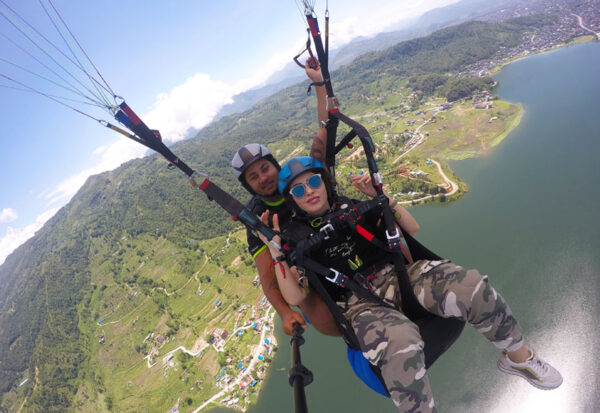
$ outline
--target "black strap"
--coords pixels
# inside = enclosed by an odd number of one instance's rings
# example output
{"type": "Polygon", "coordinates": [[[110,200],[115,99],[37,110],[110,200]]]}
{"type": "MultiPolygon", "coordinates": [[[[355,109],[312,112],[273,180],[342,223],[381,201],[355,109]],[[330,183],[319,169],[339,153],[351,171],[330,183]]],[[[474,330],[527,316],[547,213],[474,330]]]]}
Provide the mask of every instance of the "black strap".
{"type": "Polygon", "coordinates": [[[352,144],[350,143],[353,138],[357,136],[357,135],[356,131],[352,130],[335,146],[335,151],[334,155],[341,151],[341,149],[342,149],[347,146],[347,147],[352,148],[352,144]]]}
{"type": "Polygon", "coordinates": [[[318,82],[313,82],[308,85],[307,91],[307,95],[310,95],[311,90],[313,86],[316,87],[322,86],[326,84],[326,80],[318,82]]]}
{"type": "Polygon", "coordinates": [[[337,129],[339,124],[339,119],[330,117],[327,122],[326,127],[327,138],[326,143],[326,153],[325,160],[326,166],[331,175],[335,178],[335,157],[336,153],[335,146],[337,129]]]}
{"type": "Polygon", "coordinates": [[[239,221],[243,224],[250,230],[255,233],[261,233],[279,249],[281,249],[280,245],[272,241],[273,237],[280,234],[265,224],[253,213],[239,201],[212,182],[205,176],[204,180],[201,184],[197,184],[193,178],[190,178],[190,182],[196,187],[204,192],[209,199],[216,202],[231,215],[234,219],[239,221]]]}
{"type": "MultiPolygon", "coordinates": [[[[298,60],[301,55],[305,53],[303,52],[308,52],[310,56],[310,58],[315,59],[312,61],[316,60],[316,59],[313,54],[311,48],[311,36],[310,29],[307,29],[307,31],[308,35],[306,44],[304,49],[301,50],[293,59],[296,64],[303,69],[306,67],[298,60]]],[[[317,67],[318,65],[318,60],[313,64],[309,63],[309,67],[313,68],[313,69],[317,67]]],[[[310,91],[310,86],[309,89],[310,91]]]]}
{"type": "Polygon", "coordinates": [[[155,130],[151,130],[124,101],[119,106],[118,111],[114,117],[135,133],[130,138],[156,151],[165,157],[170,163],[170,165],[178,168],[188,176],[192,185],[203,191],[209,199],[216,202],[231,215],[234,219],[238,220],[254,233],[260,232],[278,248],[280,248],[279,244],[272,241],[273,237],[278,234],[265,224],[254,214],[240,202],[228,193],[215,184],[210,181],[207,176],[203,175],[204,179],[202,183],[197,184],[195,180],[195,176],[200,174],[196,172],[181,160],[163,143],[159,132],[155,130]]]}
{"type": "MultiPolygon", "coordinates": [[[[330,295],[323,284],[324,280],[351,291],[359,297],[382,306],[392,307],[386,303],[355,280],[363,281],[364,277],[359,273],[355,274],[353,278],[332,268],[327,267],[312,259],[308,256],[313,248],[317,247],[332,234],[326,230],[321,230],[308,237],[304,238],[296,244],[294,249],[288,255],[288,261],[295,265],[303,271],[309,282],[316,292],[323,300],[332,314],[345,340],[349,346],[355,349],[361,349],[358,340],[351,325],[330,295]]],[[[289,227],[288,231],[293,229],[289,227]]]]}

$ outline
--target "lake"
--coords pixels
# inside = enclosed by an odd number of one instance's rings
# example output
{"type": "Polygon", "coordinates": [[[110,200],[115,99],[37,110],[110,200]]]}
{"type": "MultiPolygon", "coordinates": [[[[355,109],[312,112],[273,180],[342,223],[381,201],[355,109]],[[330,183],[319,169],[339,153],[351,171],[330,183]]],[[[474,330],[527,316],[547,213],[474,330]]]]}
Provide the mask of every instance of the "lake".
{"type": "MultiPolygon", "coordinates": [[[[600,117],[600,43],[594,42],[565,48],[519,60],[505,67],[495,78],[501,83],[496,92],[501,99],[522,104],[525,113],[520,125],[497,147],[478,158],[451,163],[452,168],[469,186],[469,191],[458,203],[422,205],[412,209],[422,228],[417,237],[431,249],[465,267],[475,268],[490,276],[491,283],[503,295],[521,324],[528,343],[562,372],[565,381],[560,388],[552,391],[537,390],[521,379],[500,373],[496,367],[498,351],[468,325],[458,341],[429,371],[438,411],[457,413],[480,412],[501,413],[572,413],[600,411],[600,293],[600,188],[600,117]]],[[[304,364],[314,373],[314,381],[306,390],[310,412],[397,412],[391,401],[371,391],[354,376],[345,358],[345,346],[341,340],[323,337],[310,328],[306,334],[306,343],[301,349],[304,364]]],[[[258,402],[249,413],[293,412],[292,391],[286,379],[290,363],[289,337],[279,334],[280,349],[258,402]]],[[[209,412],[232,412],[221,408],[209,412]]]]}

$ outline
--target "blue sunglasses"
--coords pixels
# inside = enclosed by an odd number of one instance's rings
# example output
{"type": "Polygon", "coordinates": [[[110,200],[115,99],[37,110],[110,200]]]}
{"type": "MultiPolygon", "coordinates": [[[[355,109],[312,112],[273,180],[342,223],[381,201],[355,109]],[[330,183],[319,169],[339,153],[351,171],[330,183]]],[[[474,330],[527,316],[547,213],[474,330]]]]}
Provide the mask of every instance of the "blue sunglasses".
{"type": "MultiPolygon", "coordinates": [[[[290,190],[291,195],[296,198],[302,198],[306,193],[306,188],[304,183],[299,183],[294,185],[290,190]]],[[[315,189],[319,188],[323,182],[321,175],[315,174],[307,179],[306,183],[310,188],[315,189]]]]}

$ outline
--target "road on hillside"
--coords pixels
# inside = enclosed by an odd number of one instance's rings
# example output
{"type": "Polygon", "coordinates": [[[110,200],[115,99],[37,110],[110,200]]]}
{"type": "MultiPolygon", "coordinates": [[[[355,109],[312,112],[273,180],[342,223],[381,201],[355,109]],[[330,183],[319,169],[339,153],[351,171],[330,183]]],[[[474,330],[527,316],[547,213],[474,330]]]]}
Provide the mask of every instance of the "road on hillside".
{"type": "MultiPolygon", "coordinates": [[[[404,156],[413,149],[423,142],[425,137],[423,134],[420,134],[419,131],[422,127],[431,121],[431,118],[420,125],[415,129],[415,133],[419,133],[420,135],[420,137],[418,141],[405,152],[398,156],[392,163],[392,165],[396,163],[404,156]]],[[[438,114],[434,111],[434,115],[438,114]]]]}
{"type": "MultiPolygon", "coordinates": [[[[437,166],[438,171],[444,180],[446,184],[452,188],[450,192],[434,195],[434,197],[442,195],[448,196],[452,195],[457,192],[459,188],[458,184],[450,180],[447,176],[443,171],[441,167],[440,163],[432,159],[428,159],[437,166]]],[[[410,204],[423,201],[427,199],[431,199],[433,197],[430,195],[428,195],[417,199],[413,199],[408,201],[403,201],[397,202],[400,204],[410,204]]]]}
{"type": "MultiPolygon", "coordinates": [[[[196,413],[200,411],[211,403],[217,401],[238,386],[245,377],[250,375],[258,362],[258,357],[261,353],[265,344],[264,342],[265,336],[269,330],[269,328],[274,328],[273,322],[265,322],[263,325],[259,344],[252,355],[251,361],[244,372],[240,373],[235,380],[218,393],[213,396],[197,408],[191,413],[196,413]],[[268,324],[272,327],[267,327],[268,324]]],[[[265,321],[269,321],[272,307],[270,307],[264,317],[265,321]]]]}
{"type": "Polygon", "coordinates": [[[578,15],[572,13],[571,15],[575,16],[577,18],[579,26],[585,30],[595,35],[597,40],[600,40],[600,33],[595,32],[591,29],[587,27],[584,25],[582,17],[578,15]]]}

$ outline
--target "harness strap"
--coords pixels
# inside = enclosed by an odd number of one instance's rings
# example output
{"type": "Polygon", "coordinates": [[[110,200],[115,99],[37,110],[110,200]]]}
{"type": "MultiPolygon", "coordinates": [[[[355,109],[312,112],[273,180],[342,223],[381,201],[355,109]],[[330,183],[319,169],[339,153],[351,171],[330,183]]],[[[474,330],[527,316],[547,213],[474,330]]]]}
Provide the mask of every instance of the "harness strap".
{"type": "Polygon", "coordinates": [[[357,132],[352,129],[335,147],[335,154],[336,154],[341,151],[344,147],[347,147],[351,149],[354,146],[350,143],[353,138],[357,136],[357,132]]]}
{"type": "MultiPolygon", "coordinates": [[[[262,233],[276,248],[281,249],[281,246],[273,240],[274,236],[279,234],[266,225],[254,214],[240,202],[217,185],[211,182],[207,176],[204,176],[204,180],[199,184],[195,181],[194,176],[190,176],[190,183],[195,187],[203,191],[209,199],[216,202],[231,215],[234,220],[238,220],[254,233],[262,233]]],[[[194,173],[197,175],[202,175],[197,172],[194,173]]]]}
{"type": "MultiPolygon", "coordinates": [[[[305,247],[302,242],[295,248],[295,263],[297,267],[305,270],[305,274],[311,285],[326,304],[332,314],[341,333],[344,339],[349,346],[355,349],[360,349],[359,342],[349,321],[345,318],[340,309],[330,296],[317,274],[305,265],[310,261],[304,254],[305,247]]],[[[311,266],[309,262],[307,266],[311,266]]]]}
{"type": "Polygon", "coordinates": [[[307,91],[307,95],[310,95],[311,90],[313,86],[316,87],[322,86],[326,84],[326,80],[322,80],[324,81],[317,82],[313,82],[308,85],[307,91]]]}

